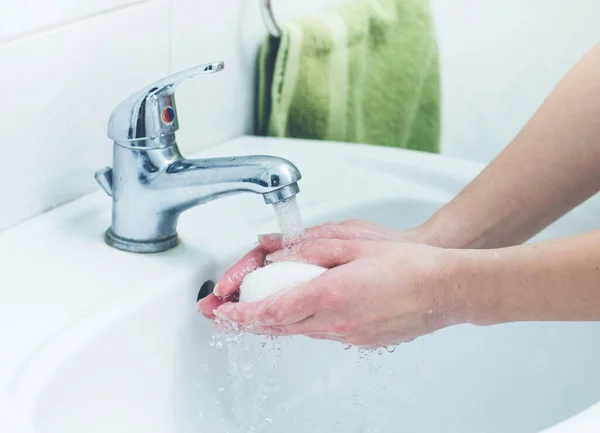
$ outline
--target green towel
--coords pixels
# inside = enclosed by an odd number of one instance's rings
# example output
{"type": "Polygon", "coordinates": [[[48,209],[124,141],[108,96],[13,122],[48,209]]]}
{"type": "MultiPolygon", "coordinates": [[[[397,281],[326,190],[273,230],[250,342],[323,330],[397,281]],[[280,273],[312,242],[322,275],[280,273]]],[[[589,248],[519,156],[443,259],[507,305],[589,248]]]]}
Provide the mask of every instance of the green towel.
{"type": "Polygon", "coordinates": [[[438,49],[429,0],[351,0],[319,15],[297,19],[281,24],[281,38],[267,37],[260,51],[256,130],[257,135],[352,142],[406,148],[431,152],[439,152],[440,118],[440,82],[438,49]]]}

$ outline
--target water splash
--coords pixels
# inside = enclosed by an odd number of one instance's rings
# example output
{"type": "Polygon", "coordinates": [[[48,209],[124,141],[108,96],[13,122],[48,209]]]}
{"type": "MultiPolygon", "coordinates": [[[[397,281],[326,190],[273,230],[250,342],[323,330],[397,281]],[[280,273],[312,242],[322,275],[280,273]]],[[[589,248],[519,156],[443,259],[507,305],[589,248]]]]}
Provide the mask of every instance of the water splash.
{"type": "Polygon", "coordinates": [[[249,433],[258,433],[268,429],[272,422],[272,416],[266,411],[267,403],[274,399],[273,394],[277,392],[278,388],[273,379],[275,370],[278,366],[282,343],[277,339],[246,333],[246,329],[227,324],[226,330],[213,335],[208,345],[215,349],[227,351],[227,376],[229,384],[227,389],[220,387],[213,396],[214,403],[218,403],[227,390],[232,403],[231,412],[235,423],[241,431],[249,433]]]}

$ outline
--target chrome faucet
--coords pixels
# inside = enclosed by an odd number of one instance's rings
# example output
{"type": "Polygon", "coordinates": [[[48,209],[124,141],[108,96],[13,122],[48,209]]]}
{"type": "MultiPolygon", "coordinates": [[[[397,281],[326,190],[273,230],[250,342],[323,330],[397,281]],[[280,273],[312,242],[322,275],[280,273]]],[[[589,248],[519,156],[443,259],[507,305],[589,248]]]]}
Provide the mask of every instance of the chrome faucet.
{"type": "Polygon", "coordinates": [[[290,162],[279,157],[261,155],[192,160],[186,159],[180,154],[174,134],[179,128],[174,95],[175,89],[180,82],[197,75],[221,71],[224,67],[224,62],[216,62],[185,70],[163,79],[135,93],[119,105],[112,113],[108,125],[108,136],[114,141],[113,152],[113,168],[106,167],[95,174],[96,180],[112,199],[112,224],[105,234],[105,240],[109,245],[122,250],[139,253],[156,253],[174,248],[178,243],[177,225],[178,217],[183,211],[218,198],[243,192],[262,194],[266,204],[272,204],[291,198],[299,192],[297,183],[301,178],[300,171],[290,162]]]}

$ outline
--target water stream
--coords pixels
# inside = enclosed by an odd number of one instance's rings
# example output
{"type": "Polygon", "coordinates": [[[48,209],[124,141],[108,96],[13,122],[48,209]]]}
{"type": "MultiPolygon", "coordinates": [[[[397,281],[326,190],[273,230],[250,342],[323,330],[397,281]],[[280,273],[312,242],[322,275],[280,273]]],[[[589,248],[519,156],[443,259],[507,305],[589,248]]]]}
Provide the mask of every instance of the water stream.
{"type": "Polygon", "coordinates": [[[304,231],[304,226],[299,208],[295,196],[275,204],[273,206],[279,225],[283,240],[284,245],[290,245],[296,243],[302,238],[304,231]]]}

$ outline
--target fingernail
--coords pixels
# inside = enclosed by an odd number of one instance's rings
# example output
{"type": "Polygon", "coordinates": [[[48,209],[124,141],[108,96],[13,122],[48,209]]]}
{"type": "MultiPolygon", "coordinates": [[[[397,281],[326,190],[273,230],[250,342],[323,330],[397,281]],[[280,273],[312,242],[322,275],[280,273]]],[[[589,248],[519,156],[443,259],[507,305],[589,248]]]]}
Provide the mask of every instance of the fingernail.
{"type": "Polygon", "coordinates": [[[218,284],[214,287],[213,292],[213,294],[218,297],[222,297],[221,296],[218,290],[219,286],[219,284],[218,284]]]}
{"type": "Polygon", "coordinates": [[[268,234],[259,234],[258,237],[259,242],[261,243],[266,240],[268,239],[272,240],[281,238],[281,234],[277,233],[270,233],[268,234]]]}

